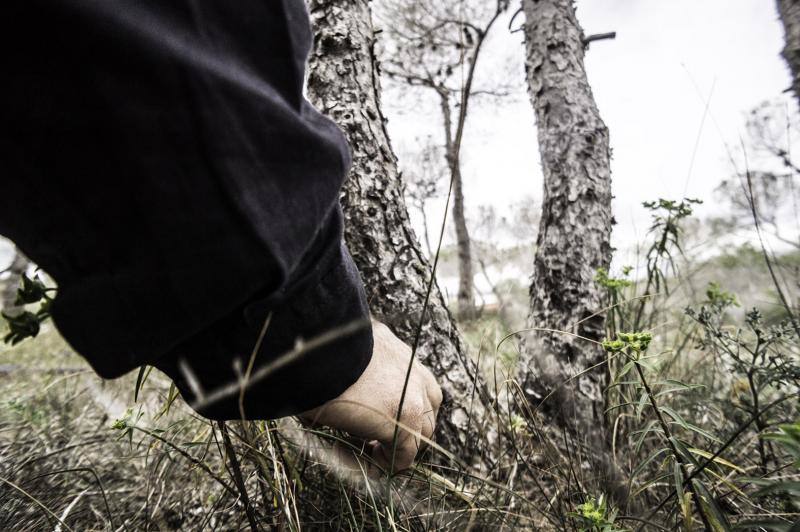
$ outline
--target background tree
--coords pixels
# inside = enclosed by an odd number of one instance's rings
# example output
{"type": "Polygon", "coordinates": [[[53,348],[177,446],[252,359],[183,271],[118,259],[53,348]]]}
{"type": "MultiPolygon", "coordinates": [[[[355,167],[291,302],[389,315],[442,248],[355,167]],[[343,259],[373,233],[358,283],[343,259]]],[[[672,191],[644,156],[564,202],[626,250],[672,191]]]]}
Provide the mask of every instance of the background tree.
{"type": "Polygon", "coordinates": [[[749,113],[746,125],[745,149],[747,156],[746,168],[720,183],[716,190],[717,196],[730,207],[723,215],[712,219],[718,236],[726,236],[735,231],[749,231],[753,229],[753,215],[757,216],[761,231],[782,243],[800,250],[800,193],[796,181],[800,168],[793,162],[791,139],[797,135],[797,114],[789,111],[785,100],[779,99],[774,101],[764,102],[749,113]]]}
{"type": "Polygon", "coordinates": [[[470,220],[471,233],[473,237],[475,260],[479,268],[479,274],[494,297],[496,304],[482,307],[484,312],[488,311],[488,315],[496,315],[504,332],[514,331],[524,328],[528,309],[527,288],[521,281],[520,273],[527,271],[533,259],[533,251],[538,223],[538,206],[531,197],[526,197],[501,210],[492,205],[479,205],[470,220]]]}
{"type": "Polygon", "coordinates": [[[314,45],[309,61],[308,93],[312,102],[338,124],[347,135],[353,154],[353,166],[344,187],[341,200],[345,215],[345,238],[363,279],[372,313],[390,327],[404,341],[414,345],[418,326],[423,324],[416,354],[433,371],[443,388],[445,401],[439,415],[438,442],[463,460],[478,460],[483,445],[474,428],[484,416],[488,396],[478,378],[476,366],[470,359],[454,322],[432,277],[432,269],[420,247],[409,222],[396,158],[391,147],[380,105],[380,86],[374,49],[375,41],[368,0],[311,0],[310,12],[315,32],[314,45]],[[422,313],[427,301],[427,313],[422,313]]]}
{"type": "Polygon", "coordinates": [[[778,0],[777,4],[779,15],[785,31],[785,45],[782,54],[790,69],[792,77],[792,88],[798,101],[800,101],[800,1],[796,0],[778,0]]]}
{"type": "Polygon", "coordinates": [[[431,228],[428,220],[427,209],[429,201],[440,196],[445,170],[442,166],[441,146],[437,145],[429,136],[423,142],[421,148],[418,152],[405,154],[404,159],[414,159],[415,163],[413,170],[403,172],[404,181],[406,185],[404,196],[410,200],[412,206],[419,212],[421,219],[425,246],[429,259],[434,256],[430,235],[431,228]]]}
{"type": "Polygon", "coordinates": [[[381,14],[386,39],[384,72],[397,81],[431,90],[439,100],[444,134],[445,155],[452,185],[452,212],[456,235],[459,264],[458,310],[460,318],[469,319],[475,316],[473,256],[465,213],[463,183],[461,165],[461,151],[470,98],[478,92],[474,89],[475,73],[480,54],[488,34],[508,5],[508,0],[491,2],[460,0],[391,0],[384,5],[381,14]]]}
{"type": "Polygon", "coordinates": [[[596,342],[604,337],[604,317],[600,314],[601,294],[594,280],[598,268],[608,268],[611,258],[610,236],[612,223],[609,131],[600,117],[584,68],[584,34],[577,20],[573,0],[523,0],[527,82],[536,117],[544,178],[544,194],[530,294],[529,333],[523,341],[521,363],[523,386],[531,401],[537,405],[551,393],[556,393],[541,407],[564,426],[575,430],[595,445],[601,436],[604,416],[603,394],[607,378],[602,366],[572,380],[568,379],[604,362],[604,354],[596,342]]]}

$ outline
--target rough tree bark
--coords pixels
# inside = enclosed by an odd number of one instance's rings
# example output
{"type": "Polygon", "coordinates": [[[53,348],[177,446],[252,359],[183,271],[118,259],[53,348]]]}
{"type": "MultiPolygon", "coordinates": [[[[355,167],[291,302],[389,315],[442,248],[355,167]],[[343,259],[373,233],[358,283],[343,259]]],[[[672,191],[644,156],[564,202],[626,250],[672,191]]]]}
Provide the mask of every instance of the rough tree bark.
{"type": "Polygon", "coordinates": [[[784,27],[785,33],[785,45],[782,54],[790,69],[792,77],[792,88],[797,99],[800,103],[800,1],[796,0],[778,0],[777,4],[779,15],[784,27]]]}
{"type": "MultiPolygon", "coordinates": [[[[410,224],[402,192],[402,183],[381,110],[378,68],[374,52],[375,41],[368,0],[310,0],[309,5],[315,36],[309,64],[308,93],[312,102],[339,125],[348,137],[353,155],[353,166],[341,199],[345,215],[345,238],[365,284],[372,312],[406,342],[412,343],[419,323],[432,270],[420,248],[410,224]]],[[[473,399],[473,388],[477,373],[476,366],[469,358],[462,340],[434,282],[417,352],[419,357],[435,374],[443,388],[446,400],[439,415],[438,442],[461,459],[479,465],[483,445],[475,427],[485,416],[488,398],[480,382],[473,399]]]]}
{"type": "Polygon", "coordinates": [[[603,393],[607,378],[606,368],[602,366],[563,386],[568,378],[604,361],[604,354],[597,345],[574,335],[598,341],[604,334],[604,315],[591,316],[601,308],[601,293],[594,280],[598,267],[608,268],[611,256],[610,238],[612,222],[609,133],[599,114],[584,68],[583,32],[576,18],[573,0],[522,0],[525,15],[526,69],[530,95],[535,110],[544,178],[543,210],[539,230],[530,295],[529,327],[566,332],[531,331],[523,341],[523,386],[532,402],[539,403],[550,393],[556,391],[540,408],[551,417],[597,446],[597,437],[602,437],[604,416],[603,393]]]}

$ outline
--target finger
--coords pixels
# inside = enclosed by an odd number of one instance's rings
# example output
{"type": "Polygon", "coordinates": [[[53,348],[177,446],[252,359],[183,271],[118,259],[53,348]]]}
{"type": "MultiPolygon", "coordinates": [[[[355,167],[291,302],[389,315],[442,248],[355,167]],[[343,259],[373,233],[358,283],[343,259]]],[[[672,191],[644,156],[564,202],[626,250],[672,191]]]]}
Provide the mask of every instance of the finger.
{"type": "Polygon", "coordinates": [[[377,439],[383,441],[391,438],[394,432],[393,417],[397,412],[382,411],[363,402],[346,399],[342,400],[337,399],[313,410],[305,413],[300,416],[304,423],[314,426],[327,426],[341,430],[359,439],[368,441],[377,439]]]}
{"type": "Polygon", "coordinates": [[[385,471],[390,471],[394,473],[408,469],[412,466],[418,451],[420,443],[419,433],[411,433],[400,427],[396,444],[395,446],[392,442],[376,442],[372,448],[372,458],[375,463],[385,471]]]}
{"type": "Polygon", "coordinates": [[[433,373],[426,367],[420,363],[418,363],[419,373],[423,376],[423,380],[425,384],[425,388],[428,396],[428,399],[435,410],[438,411],[443,399],[441,388],[433,373]]]}
{"type": "Polygon", "coordinates": [[[339,472],[349,476],[354,480],[366,477],[373,480],[378,480],[385,474],[389,467],[389,461],[381,455],[381,459],[376,459],[381,444],[375,440],[368,442],[362,441],[360,445],[350,445],[343,442],[335,442],[334,447],[335,452],[332,463],[339,472]]]}
{"type": "Polygon", "coordinates": [[[425,411],[422,417],[420,431],[423,438],[430,440],[432,439],[435,428],[437,411],[433,406],[429,404],[429,408],[425,411]]]}
{"type": "Polygon", "coordinates": [[[428,399],[433,409],[436,417],[438,416],[438,412],[441,406],[443,399],[443,394],[440,386],[434,380],[434,383],[426,389],[428,399]]]}
{"type": "Polygon", "coordinates": [[[420,436],[423,431],[423,425],[429,426],[431,422],[424,422],[425,417],[431,415],[431,408],[424,396],[423,391],[419,390],[419,397],[409,397],[402,411],[396,433],[392,431],[392,438],[378,439],[378,445],[374,447],[373,457],[380,467],[393,473],[407,469],[411,467],[420,447],[420,436]]]}

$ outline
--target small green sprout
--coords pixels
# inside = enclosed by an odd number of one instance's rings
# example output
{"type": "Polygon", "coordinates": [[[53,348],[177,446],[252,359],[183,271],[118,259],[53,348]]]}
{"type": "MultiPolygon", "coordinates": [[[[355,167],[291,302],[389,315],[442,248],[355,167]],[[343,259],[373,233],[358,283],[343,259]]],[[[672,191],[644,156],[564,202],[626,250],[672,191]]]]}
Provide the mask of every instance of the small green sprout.
{"type": "Polygon", "coordinates": [[[626,344],[621,340],[605,340],[601,343],[604,350],[610,353],[617,353],[623,350],[626,344]]]}
{"type": "Polygon", "coordinates": [[[730,306],[740,307],[740,306],[736,297],[733,293],[723,290],[720,284],[712,281],[708,283],[708,286],[706,292],[707,302],[711,305],[719,309],[723,309],[730,306]]]}
{"type": "Polygon", "coordinates": [[[528,427],[527,421],[521,416],[515,414],[511,416],[510,423],[510,428],[514,434],[522,434],[526,432],[528,427]]]}
{"type": "Polygon", "coordinates": [[[117,430],[125,430],[129,429],[131,420],[133,416],[132,408],[128,408],[125,413],[121,418],[115,420],[112,424],[110,429],[117,430]]]}
{"type": "Polygon", "coordinates": [[[568,514],[579,521],[579,530],[582,532],[621,532],[623,529],[618,528],[614,523],[617,515],[616,509],[610,508],[607,503],[605,496],[601,494],[598,499],[591,497],[583,503],[577,506],[576,511],[568,514]]]}
{"type": "MultiPolygon", "coordinates": [[[[610,277],[608,271],[604,268],[598,268],[595,277],[595,282],[601,286],[609,290],[616,291],[630,286],[634,283],[631,280],[623,278],[618,278],[610,277]]],[[[630,267],[625,267],[622,272],[624,276],[627,276],[630,272],[632,268],[630,267]]]]}
{"type": "Polygon", "coordinates": [[[634,332],[626,333],[618,332],[616,340],[607,339],[602,342],[602,346],[604,350],[610,353],[618,353],[626,350],[630,354],[635,354],[642,353],[647,350],[652,340],[652,334],[647,332],[634,332]]]}
{"type": "Polygon", "coordinates": [[[135,416],[132,408],[128,408],[123,416],[117,419],[112,423],[110,428],[113,430],[120,431],[119,438],[121,439],[127,437],[129,443],[132,447],[133,433],[136,426],[136,422],[142,415],[141,411],[135,416]]]}

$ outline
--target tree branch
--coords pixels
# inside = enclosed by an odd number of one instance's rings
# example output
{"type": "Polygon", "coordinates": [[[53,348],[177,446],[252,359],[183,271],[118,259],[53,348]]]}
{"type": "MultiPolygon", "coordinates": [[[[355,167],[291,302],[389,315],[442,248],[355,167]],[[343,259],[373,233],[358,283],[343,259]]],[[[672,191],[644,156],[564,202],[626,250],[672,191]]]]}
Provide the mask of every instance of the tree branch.
{"type": "Polygon", "coordinates": [[[602,40],[615,39],[616,35],[616,32],[606,32],[608,33],[595,34],[587,36],[582,39],[582,43],[585,48],[589,48],[588,47],[591,42],[598,41],[602,40]]]}

